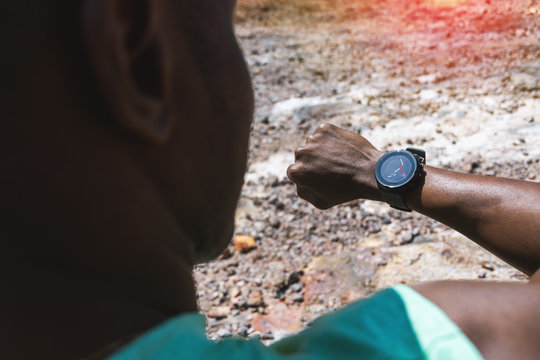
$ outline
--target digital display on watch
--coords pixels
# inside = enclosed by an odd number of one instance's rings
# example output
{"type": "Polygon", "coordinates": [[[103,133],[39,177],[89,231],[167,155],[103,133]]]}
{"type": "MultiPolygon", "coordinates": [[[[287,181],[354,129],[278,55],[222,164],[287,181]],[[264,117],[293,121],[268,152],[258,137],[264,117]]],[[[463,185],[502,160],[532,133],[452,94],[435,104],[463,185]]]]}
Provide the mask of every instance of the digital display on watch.
{"type": "Polygon", "coordinates": [[[378,182],[385,186],[394,187],[398,187],[405,184],[413,177],[417,167],[417,162],[413,155],[408,152],[401,151],[389,153],[383,156],[377,165],[376,171],[376,175],[378,182]]]}

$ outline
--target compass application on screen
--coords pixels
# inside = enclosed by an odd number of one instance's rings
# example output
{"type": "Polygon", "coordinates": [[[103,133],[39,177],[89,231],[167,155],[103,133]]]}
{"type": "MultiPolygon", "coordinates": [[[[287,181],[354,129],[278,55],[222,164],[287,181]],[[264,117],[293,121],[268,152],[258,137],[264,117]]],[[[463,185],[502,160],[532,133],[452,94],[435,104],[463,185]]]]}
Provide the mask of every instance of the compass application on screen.
{"type": "Polygon", "coordinates": [[[413,165],[408,157],[401,155],[396,155],[389,158],[382,164],[381,169],[381,173],[383,180],[389,183],[396,184],[408,179],[410,175],[413,170],[413,165]]]}

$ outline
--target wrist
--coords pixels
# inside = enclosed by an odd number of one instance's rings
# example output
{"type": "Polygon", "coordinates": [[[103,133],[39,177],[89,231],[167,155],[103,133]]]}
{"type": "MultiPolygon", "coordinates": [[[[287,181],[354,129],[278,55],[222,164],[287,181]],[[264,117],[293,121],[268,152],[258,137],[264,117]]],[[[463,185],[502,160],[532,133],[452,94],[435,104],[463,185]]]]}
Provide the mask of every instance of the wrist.
{"type": "Polygon", "coordinates": [[[354,185],[357,190],[354,198],[361,199],[359,198],[378,201],[383,201],[382,196],[378,187],[374,174],[377,163],[381,157],[385,154],[385,152],[374,149],[368,154],[364,154],[365,158],[362,161],[364,165],[357,170],[357,175],[353,179],[354,185]]]}

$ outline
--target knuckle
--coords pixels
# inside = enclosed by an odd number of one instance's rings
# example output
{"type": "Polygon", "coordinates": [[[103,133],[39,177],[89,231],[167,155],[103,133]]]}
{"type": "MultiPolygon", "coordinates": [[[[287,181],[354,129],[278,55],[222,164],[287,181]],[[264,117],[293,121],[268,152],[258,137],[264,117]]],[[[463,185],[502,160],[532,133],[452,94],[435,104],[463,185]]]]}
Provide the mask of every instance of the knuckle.
{"type": "Polygon", "coordinates": [[[323,134],[319,133],[315,133],[311,135],[310,134],[309,139],[314,143],[319,142],[324,138],[323,134]]]}
{"type": "Polygon", "coordinates": [[[323,123],[318,127],[316,132],[324,133],[328,132],[333,129],[334,126],[332,124],[328,123],[323,123]]]}
{"type": "Polygon", "coordinates": [[[317,127],[314,133],[314,134],[318,134],[323,133],[326,131],[326,123],[324,124],[322,124],[317,127]]]}
{"type": "Polygon", "coordinates": [[[305,146],[303,146],[296,149],[294,153],[295,157],[296,158],[300,158],[304,156],[310,152],[311,151],[311,147],[307,145],[305,146]]]}

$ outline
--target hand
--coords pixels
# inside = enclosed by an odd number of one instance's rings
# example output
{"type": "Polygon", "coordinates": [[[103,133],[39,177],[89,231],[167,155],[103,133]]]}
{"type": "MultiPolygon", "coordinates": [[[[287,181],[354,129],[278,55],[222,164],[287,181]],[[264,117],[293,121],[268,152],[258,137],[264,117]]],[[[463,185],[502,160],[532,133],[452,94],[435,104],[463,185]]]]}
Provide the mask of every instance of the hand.
{"type": "Polygon", "coordinates": [[[289,179],[297,185],[297,191],[298,195],[320,209],[327,209],[333,206],[360,198],[376,200],[381,200],[374,174],[375,167],[378,160],[383,154],[364,138],[356,133],[350,132],[329,124],[323,124],[317,128],[314,134],[309,136],[305,145],[295,150],[295,163],[288,167],[287,174],[289,179]]]}

